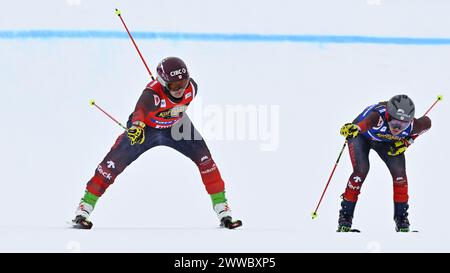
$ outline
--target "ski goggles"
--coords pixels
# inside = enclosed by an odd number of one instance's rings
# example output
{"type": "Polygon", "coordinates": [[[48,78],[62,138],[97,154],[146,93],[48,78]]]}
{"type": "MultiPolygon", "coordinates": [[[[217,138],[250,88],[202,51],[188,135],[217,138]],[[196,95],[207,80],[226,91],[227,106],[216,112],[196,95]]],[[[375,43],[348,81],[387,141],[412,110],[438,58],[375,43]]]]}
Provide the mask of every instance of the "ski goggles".
{"type": "Polygon", "coordinates": [[[408,126],[413,122],[411,121],[406,121],[398,120],[394,118],[390,115],[386,112],[385,116],[390,128],[393,129],[402,131],[408,128],[408,126]]]}
{"type": "Polygon", "coordinates": [[[182,79],[182,80],[171,82],[170,81],[167,85],[168,90],[172,92],[184,91],[188,86],[190,81],[188,80],[190,79],[182,79]]]}
{"type": "Polygon", "coordinates": [[[388,120],[389,127],[392,129],[401,130],[405,130],[411,123],[411,121],[403,121],[395,119],[392,118],[389,122],[388,120]]]}

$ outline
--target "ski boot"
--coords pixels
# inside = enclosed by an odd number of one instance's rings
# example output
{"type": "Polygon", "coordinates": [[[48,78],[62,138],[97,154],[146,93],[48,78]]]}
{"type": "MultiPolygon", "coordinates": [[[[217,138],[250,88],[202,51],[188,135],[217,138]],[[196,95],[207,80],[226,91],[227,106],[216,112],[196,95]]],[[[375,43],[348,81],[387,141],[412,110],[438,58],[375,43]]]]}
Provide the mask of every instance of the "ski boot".
{"type": "Polygon", "coordinates": [[[228,206],[227,203],[220,203],[215,205],[214,204],[214,209],[220,221],[220,227],[226,228],[229,229],[234,229],[238,227],[242,226],[242,222],[243,221],[239,220],[232,221],[231,211],[228,206]]]}
{"type": "Polygon", "coordinates": [[[399,203],[395,202],[394,205],[394,219],[396,226],[396,231],[399,232],[409,232],[410,230],[410,224],[408,218],[408,213],[407,211],[409,207],[408,203],[399,203]]]}
{"type": "Polygon", "coordinates": [[[81,202],[78,207],[76,211],[76,214],[75,219],[72,220],[72,224],[73,228],[80,229],[91,229],[93,225],[91,221],[88,220],[90,214],[93,210],[93,206],[89,204],[82,202],[81,202]]]}
{"type": "Polygon", "coordinates": [[[341,203],[341,209],[339,212],[338,227],[337,232],[360,232],[359,230],[351,228],[352,224],[353,215],[356,203],[357,202],[346,201],[348,200],[343,199],[341,203]]]}

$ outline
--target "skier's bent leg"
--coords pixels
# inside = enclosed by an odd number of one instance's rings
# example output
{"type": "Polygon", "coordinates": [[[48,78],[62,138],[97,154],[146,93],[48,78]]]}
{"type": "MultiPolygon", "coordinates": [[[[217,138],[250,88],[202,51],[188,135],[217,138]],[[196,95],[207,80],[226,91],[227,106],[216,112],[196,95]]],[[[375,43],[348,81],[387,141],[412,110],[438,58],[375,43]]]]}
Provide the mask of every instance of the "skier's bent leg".
{"type": "Polygon", "coordinates": [[[242,225],[241,221],[232,221],[231,212],[225,194],[225,184],[222,178],[218,167],[214,161],[208,148],[205,142],[190,120],[187,115],[183,117],[182,126],[172,128],[171,136],[181,134],[189,137],[177,137],[178,140],[173,140],[168,142],[167,145],[177,150],[192,160],[197,166],[199,170],[203,184],[208,194],[210,195],[214,211],[215,211],[222,225],[228,228],[234,228],[242,225]],[[187,128],[188,132],[184,131],[184,128],[187,128]]]}
{"type": "Polygon", "coordinates": [[[345,191],[342,196],[341,209],[339,210],[338,229],[337,231],[341,232],[350,231],[354,214],[355,207],[364,181],[369,171],[370,165],[368,156],[369,156],[370,147],[368,141],[363,136],[359,136],[348,141],[349,152],[353,168],[353,172],[348,180],[345,191]]]}
{"type": "Polygon", "coordinates": [[[357,202],[363,183],[366,178],[370,168],[369,157],[369,147],[367,142],[362,135],[356,138],[348,141],[349,152],[353,168],[353,171],[349,178],[343,197],[346,201],[357,202]]]}
{"type": "Polygon", "coordinates": [[[144,146],[139,144],[131,145],[129,140],[125,134],[120,135],[111,149],[108,153],[96,168],[94,176],[88,181],[86,190],[96,196],[101,197],[109,186],[113,184],[118,175],[124,171],[126,167],[139,157],[145,150],[144,146]]]}
{"type": "Polygon", "coordinates": [[[81,216],[86,219],[87,219],[93,210],[98,200],[105,192],[109,186],[113,184],[117,176],[124,171],[126,167],[132,163],[136,159],[145,151],[148,149],[145,144],[137,145],[132,145],[124,132],[123,134],[119,136],[109,152],[100,163],[95,170],[94,176],[87,182],[85,193],[81,200],[76,212],[76,216],[81,216]]]}
{"type": "Polygon", "coordinates": [[[379,153],[383,160],[386,164],[392,176],[393,182],[393,190],[394,212],[394,221],[396,225],[396,231],[407,232],[409,231],[409,227],[410,225],[408,217],[408,210],[409,206],[408,203],[409,199],[408,192],[408,182],[406,172],[405,154],[395,156],[391,156],[387,154],[388,148],[389,148],[387,144],[382,151],[381,148],[379,153]]]}
{"type": "MultiPolygon", "coordinates": [[[[171,128],[170,132],[170,136],[167,136],[167,143],[163,143],[166,145],[173,148],[192,160],[197,166],[201,175],[202,181],[209,195],[216,194],[224,191],[224,182],[221,177],[219,170],[211,155],[206,143],[200,134],[195,128],[192,122],[186,114],[178,123],[171,128]]],[[[218,198],[212,198],[213,204],[218,198]]]]}
{"type": "Polygon", "coordinates": [[[214,211],[215,211],[220,222],[222,227],[233,229],[242,225],[241,220],[233,221],[232,216],[225,194],[224,181],[223,181],[218,168],[216,164],[209,154],[209,158],[197,164],[198,167],[201,174],[202,180],[207,192],[209,193],[212,201],[214,211]]]}
{"type": "Polygon", "coordinates": [[[203,140],[194,140],[190,141],[178,142],[177,149],[190,158],[197,166],[201,176],[202,182],[206,191],[211,197],[212,204],[220,219],[226,216],[231,216],[231,212],[227,204],[227,200],[225,194],[225,184],[222,178],[218,167],[212,158],[208,148],[203,140]]]}
{"type": "Polygon", "coordinates": [[[399,203],[407,203],[409,199],[408,192],[408,182],[406,173],[405,162],[405,155],[403,154],[397,156],[391,157],[386,160],[386,164],[388,167],[391,173],[393,181],[393,198],[394,202],[399,203]]]}

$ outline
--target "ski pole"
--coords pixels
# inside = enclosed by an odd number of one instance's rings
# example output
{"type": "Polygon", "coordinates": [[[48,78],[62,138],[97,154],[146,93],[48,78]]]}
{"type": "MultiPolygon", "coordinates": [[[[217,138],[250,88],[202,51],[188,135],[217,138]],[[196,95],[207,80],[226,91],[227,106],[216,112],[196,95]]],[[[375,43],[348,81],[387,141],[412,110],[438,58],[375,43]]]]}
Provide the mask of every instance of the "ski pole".
{"type": "Polygon", "coordinates": [[[94,99],[93,99],[91,100],[90,101],[90,105],[93,106],[94,106],[102,112],[111,119],[117,124],[121,127],[127,131],[128,131],[128,129],[113,117],[104,110],[99,106],[96,104],[94,99]]]}
{"type": "MultiPolygon", "coordinates": [[[[431,110],[439,101],[443,100],[443,95],[438,95],[436,99],[436,100],[425,113],[423,116],[426,116],[431,110]]],[[[414,140],[420,135],[413,135],[412,138],[414,140]]]]}
{"type": "Polygon", "coordinates": [[[151,72],[139,49],[133,38],[124,21],[121,15],[121,11],[116,8],[115,11],[116,14],[120,19],[130,38],[139,55],[145,66],[152,80],[155,80],[154,77],[151,72]]]}
{"type": "Polygon", "coordinates": [[[423,116],[426,116],[437,103],[438,102],[442,100],[443,100],[443,95],[438,95],[436,100],[431,106],[425,113],[423,116]]]}
{"type": "Polygon", "coordinates": [[[328,187],[333,175],[341,157],[344,150],[347,144],[347,140],[345,140],[335,164],[330,175],[324,190],[316,207],[315,211],[311,213],[312,219],[314,219],[318,217],[317,212],[321,203],[322,200],[328,187]]]}

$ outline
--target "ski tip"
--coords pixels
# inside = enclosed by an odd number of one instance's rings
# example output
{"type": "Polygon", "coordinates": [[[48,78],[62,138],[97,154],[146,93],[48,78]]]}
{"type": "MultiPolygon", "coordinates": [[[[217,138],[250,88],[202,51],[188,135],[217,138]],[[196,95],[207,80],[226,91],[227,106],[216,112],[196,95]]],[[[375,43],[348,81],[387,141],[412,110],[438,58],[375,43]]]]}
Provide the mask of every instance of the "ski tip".
{"type": "Polygon", "coordinates": [[[317,212],[313,212],[312,211],[311,216],[313,220],[317,218],[318,215],[317,212]]]}
{"type": "Polygon", "coordinates": [[[119,16],[121,15],[121,11],[116,8],[115,9],[115,13],[118,17],[119,16]]]}
{"type": "Polygon", "coordinates": [[[438,95],[437,98],[438,102],[439,101],[443,100],[443,95],[438,95]]]}
{"type": "Polygon", "coordinates": [[[95,105],[95,100],[93,99],[92,98],[89,102],[89,103],[91,106],[95,105]]]}

